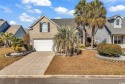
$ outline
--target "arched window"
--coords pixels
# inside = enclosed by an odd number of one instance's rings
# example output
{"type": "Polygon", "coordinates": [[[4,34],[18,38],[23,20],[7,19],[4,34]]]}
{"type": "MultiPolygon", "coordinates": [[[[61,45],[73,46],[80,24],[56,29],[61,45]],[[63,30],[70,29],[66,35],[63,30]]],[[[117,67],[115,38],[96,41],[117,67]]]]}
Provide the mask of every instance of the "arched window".
{"type": "Polygon", "coordinates": [[[118,18],[116,21],[116,25],[120,25],[120,20],[118,18]]]}
{"type": "Polygon", "coordinates": [[[41,23],[40,26],[40,32],[49,32],[49,28],[47,27],[49,27],[47,22],[43,22],[45,23],[41,23]]]}

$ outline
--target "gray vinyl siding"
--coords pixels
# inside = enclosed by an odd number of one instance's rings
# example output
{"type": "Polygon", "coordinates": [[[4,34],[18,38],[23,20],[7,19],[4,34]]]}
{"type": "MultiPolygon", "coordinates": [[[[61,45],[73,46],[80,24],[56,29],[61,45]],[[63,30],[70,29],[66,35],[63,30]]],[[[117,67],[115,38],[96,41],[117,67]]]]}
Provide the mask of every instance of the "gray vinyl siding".
{"type": "Polygon", "coordinates": [[[3,23],[0,27],[0,32],[4,32],[9,28],[9,24],[7,22],[3,23]]]}
{"type": "Polygon", "coordinates": [[[21,28],[18,28],[20,29],[16,32],[14,36],[18,38],[22,38],[21,39],[26,35],[25,31],[21,28]]]}
{"type": "Polygon", "coordinates": [[[99,28],[96,33],[94,37],[95,40],[94,40],[96,44],[103,42],[110,43],[111,40],[110,35],[106,28],[106,27],[102,28],[99,28]]]}

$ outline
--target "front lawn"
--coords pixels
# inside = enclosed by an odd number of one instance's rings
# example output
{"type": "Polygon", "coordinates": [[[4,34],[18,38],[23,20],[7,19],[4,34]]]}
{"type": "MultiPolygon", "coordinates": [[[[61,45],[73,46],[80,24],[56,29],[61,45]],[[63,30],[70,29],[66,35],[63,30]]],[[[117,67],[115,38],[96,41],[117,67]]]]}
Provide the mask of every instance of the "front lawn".
{"type": "Polygon", "coordinates": [[[103,60],[96,58],[95,54],[98,53],[94,50],[84,50],[82,55],[78,56],[70,57],[59,56],[55,56],[52,61],[45,73],[45,75],[125,75],[125,62],[117,63],[119,62],[112,62],[103,60]]]}
{"type": "Polygon", "coordinates": [[[9,48],[0,48],[0,70],[11,64],[16,61],[22,58],[23,57],[12,57],[14,58],[5,57],[4,55],[10,52],[13,52],[13,49],[9,48]]]}

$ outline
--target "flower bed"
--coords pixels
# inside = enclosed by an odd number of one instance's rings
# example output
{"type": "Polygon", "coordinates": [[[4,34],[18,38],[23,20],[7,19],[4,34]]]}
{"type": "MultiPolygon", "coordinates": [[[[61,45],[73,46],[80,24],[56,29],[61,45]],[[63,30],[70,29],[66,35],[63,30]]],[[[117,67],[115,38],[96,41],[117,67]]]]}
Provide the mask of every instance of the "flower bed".
{"type": "Polygon", "coordinates": [[[23,52],[18,52],[20,53],[14,52],[10,52],[12,53],[5,54],[5,57],[13,57],[24,56],[32,52],[28,51],[25,51],[23,52]]]}
{"type": "Polygon", "coordinates": [[[97,54],[96,53],[96,57],[100,59],[112,61],[119,62],[125,62],[125,56],[115,57],[108,57],[97,54]]]}

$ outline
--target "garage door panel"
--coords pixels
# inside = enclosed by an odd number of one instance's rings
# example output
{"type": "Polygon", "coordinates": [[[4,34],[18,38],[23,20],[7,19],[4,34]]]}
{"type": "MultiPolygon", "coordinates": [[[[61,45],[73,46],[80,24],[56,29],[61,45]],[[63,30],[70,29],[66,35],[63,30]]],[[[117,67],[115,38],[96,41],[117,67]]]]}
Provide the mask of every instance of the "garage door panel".
{"type": "Polygon", "coordinates": [[[53,51],[53,40],[34,40],[34,47],[36,51],[53,51]]]}

